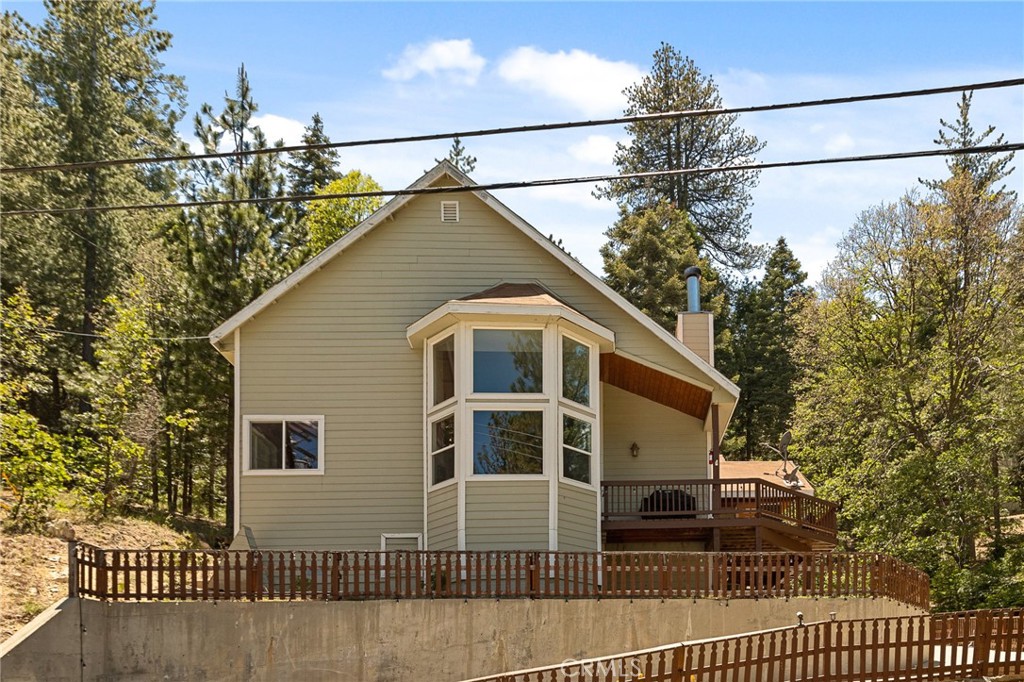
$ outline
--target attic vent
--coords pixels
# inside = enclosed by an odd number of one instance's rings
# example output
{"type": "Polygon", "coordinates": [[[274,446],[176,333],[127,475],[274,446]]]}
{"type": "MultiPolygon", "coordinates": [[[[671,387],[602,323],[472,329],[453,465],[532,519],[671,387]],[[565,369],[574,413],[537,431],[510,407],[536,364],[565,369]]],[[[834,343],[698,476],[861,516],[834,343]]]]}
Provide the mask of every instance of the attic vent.
{"type": "Polygon", "coordinates": [[[441,222],[459,222],[459,201],[441,201],[441,222]]]}

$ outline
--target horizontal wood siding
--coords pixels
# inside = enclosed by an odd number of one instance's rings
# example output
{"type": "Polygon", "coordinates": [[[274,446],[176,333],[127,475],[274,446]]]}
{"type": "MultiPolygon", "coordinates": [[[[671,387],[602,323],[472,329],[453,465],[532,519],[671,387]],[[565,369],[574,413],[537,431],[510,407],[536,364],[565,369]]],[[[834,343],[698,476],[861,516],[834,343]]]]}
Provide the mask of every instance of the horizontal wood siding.
{"type": "Polygon", "coordinates": [[[427,504],[427,514],[428,550],[458,550],[457,517],[457,485],[449,485],[438,490],[428,493],[427,504]]]}
{"type": "Polygon", "coordinates": [[[707,441],[702,421],[604,383],[602,387],[603,403],[603,455],[602,474],[604,480],[657,479],[707,479],[707,441]],[[629,448],[634,442],[639,446],[639,456],[633,458],[629,448]]]}
{"type": "Polygon", "coordinates": [[[466,481],[466,550],[548,549],[549,507],[549,485],[547,481],[466,481]]]}
{"type": "Polygon", "coordinates": [[[586,490],[571,484],[560,483],[558,502],[558,551],[597,551],[597,514],[598,496],[596,491],[586,490]]]}
{"type": "MultiPolygon", "coordinates": [[[[323,476],[243,476],[240,485],[241,523],[251,527],[260,548],[378,548],[381,533],[423,531],[423,397],[422,352],[408,347],[406,327],[445,301],[475,293],[502,281],[539,281],[579,311],[615,331],[619,348],[679,372],[690,373],[690,364],[472,195],[444,195],[444,200],[460,200],[460,223],[440,223],[439,197],[419,197],[241,327],[241,414],[325,414],[325,472],[323,476]]],[[[635,437],[644,448],[649,439],[635,437]]]]}

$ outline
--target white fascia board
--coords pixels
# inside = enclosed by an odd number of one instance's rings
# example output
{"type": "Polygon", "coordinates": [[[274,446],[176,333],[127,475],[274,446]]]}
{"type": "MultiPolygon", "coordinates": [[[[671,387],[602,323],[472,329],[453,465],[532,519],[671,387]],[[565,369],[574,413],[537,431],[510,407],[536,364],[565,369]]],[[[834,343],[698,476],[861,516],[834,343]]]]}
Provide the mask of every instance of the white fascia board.
{"type": "MultiPolygon", "coordinates": [[[[211,343],[220,350],[220,342],[232,332],[278,299],[305,279],[323,267],[331,260],[363,237],[375,227],[386,220],[417,195],[403,195],[394,198],[313,258],[259,296],[212,331],[209,336],[211,343]]],[[[411,185],[410,190],[428,186],[444,174],[452,175],[450,164],[446,161],[437,166],[411,185]]]]}
{"type": "MultiPolygon", "coordinates": [[[[426,188],[443,175],[447,175],[520,230],[579,277],[596,289],[708,377],[711,381],[735,400],[739,398],[739,388],[717,370],[618,294],[582,265],[555,245],[534,227],[486,191],[473,189],[474,182],[445,159],[411,185],[409,189],[426,188]]],[[[210,333],[211,344],[221,349],[218,342],[335,257],[401,208],[417,195],[401,195],[392,200],[344,236],[283,280],[269,289],[210,333]]]]}
{"type": "Polygon", "coordinates": [[[471,301],[448,301],[407,327],[407,339],[411,347],[416,347],[448,325],[460,320],[485,322],[490,319],[545,321],[557,318],[570,323],[589,335],[599,340],[599,346],[603,352],[612,352],[615,348],[615,332],[564,306],[546,305],[524,305],[512,303],[482,303],[471,301]]]}

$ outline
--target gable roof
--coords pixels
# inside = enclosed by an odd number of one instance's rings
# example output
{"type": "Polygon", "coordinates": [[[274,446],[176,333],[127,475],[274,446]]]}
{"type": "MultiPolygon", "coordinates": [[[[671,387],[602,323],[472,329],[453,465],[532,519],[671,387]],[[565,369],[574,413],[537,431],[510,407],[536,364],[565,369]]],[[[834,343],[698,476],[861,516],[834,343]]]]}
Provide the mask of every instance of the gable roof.
{"type": "MultiPolygon", "coordinates": [[[[677,353],[691,363],[714,386],[735,399],[739,396],[739,388],[707,362],[617,293],[577,261],[559,248],[539,231],[486,191],[474,189],[475,183],[447,160],[443,160],[409,186],[409,190],[428,189],[448,177],[455,184],[449,191],[466,191],[472,194],[583,280],[603,295],[677,353]]],[[[225,341],[233,332],[365,236],[415,198],[418,194],[410,193],[397,196],[320,253],[263,293],[212,331],[209,336],[212,344],[221,352],[225,352],[225,341]]]]}

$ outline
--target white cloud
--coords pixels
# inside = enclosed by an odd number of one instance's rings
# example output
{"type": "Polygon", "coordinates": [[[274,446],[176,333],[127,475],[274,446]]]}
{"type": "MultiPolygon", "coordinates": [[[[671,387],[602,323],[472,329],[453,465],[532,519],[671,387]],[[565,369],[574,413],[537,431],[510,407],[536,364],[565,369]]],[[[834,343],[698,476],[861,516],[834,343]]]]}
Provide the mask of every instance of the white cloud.
{"type": "Polygon", "coordinates": [[[252,124],[259,127],[266,136],[269,144],[272,145],[279,140],[283,140],[285,145],[296,145],[300,143],[305,127],[302,122],[273,114],[254,115],[251,120],[252,124]]]}
{"type": "Polygon", "coordinates": [[[610,166],[613,161],[613,157],[616,150],[616,141],[608,136],[600,135],[590,135],[585,140],[571,145],[568,149],[571,156],[577,160],[588,163],[610,166]]]}
{"type": "Polygon", "coordinates": [[[567,103],[588,116],[613,115],[621,113],[625,103],[622,90],[640,79],[645,74],[639,67],[627,62],[605,60],[593,54],[576,49],[551,53],[527,46],[518,48],[502,60],[498,69],[499,76],[507,82],[531,91],[539,92],[567,103]]]}
{"type": "Polygon", "coordinates": [[[390,80],[403,82],[412,80],[422,73],[434,78],[446,77],[459,84],[474,85],[486,63],[485,59],[474,51],[472,39],[442,40],[424,44],[408,45],[394,66],[382,72],[384,77],[390,80]]]}
{"type": "Polygon", "coordinates": [[[853,138],[847,133],[840,134],[831,136],[825,143],[824,147],[825,151],[831,154],[835,154],[850,151],[856,146],[853,138]]]}

